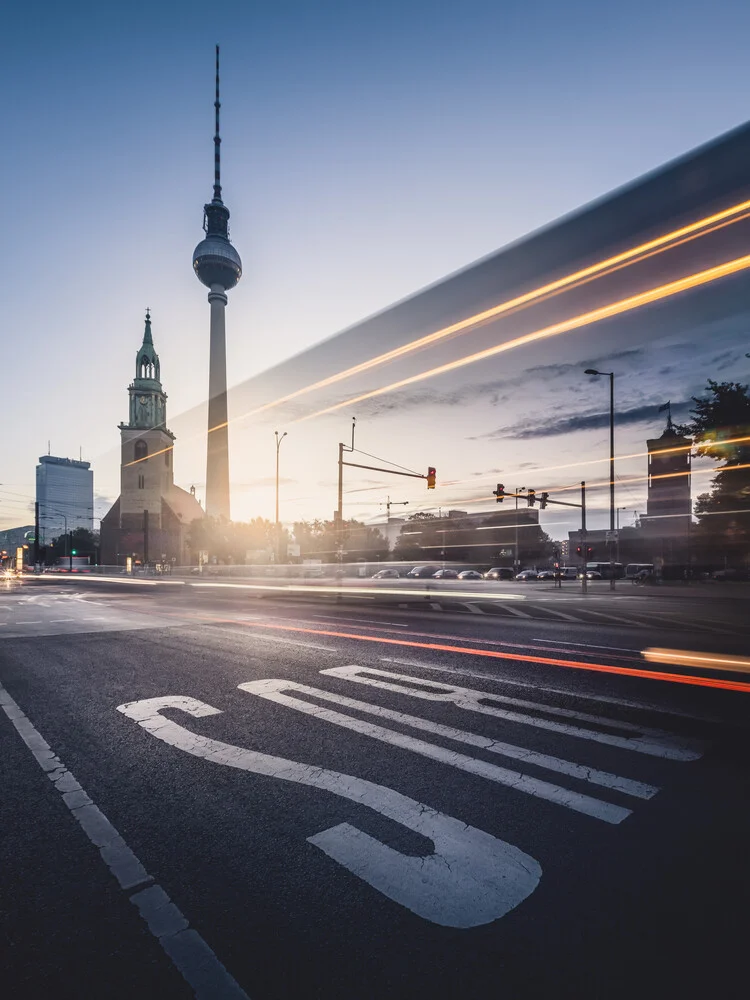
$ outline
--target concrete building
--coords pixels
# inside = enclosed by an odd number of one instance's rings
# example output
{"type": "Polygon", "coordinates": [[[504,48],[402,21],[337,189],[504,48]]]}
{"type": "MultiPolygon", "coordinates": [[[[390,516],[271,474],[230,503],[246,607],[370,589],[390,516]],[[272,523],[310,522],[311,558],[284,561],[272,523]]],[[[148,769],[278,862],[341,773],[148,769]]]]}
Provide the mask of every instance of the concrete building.
{"type": "Polygon", "coordinates": [[[660,437],[647,440],[648,458],[648,486],[646,515],[641,519],[642,530],[651,540],[653,559],[656,563],[685,564],[689,562],[690,529],[692,517],[691,488],[691,439],[680,435],[674,429],[669,412],[666,428],[660,437]]]}
{"type": "Polygon", "coordinates": [[[209,516],[230,519],[230,509],[226,361],[225,311],[228,300],[225,292],[234,287],[242,275],[241,257],[230,242],[228,221],[231,214],[221,198],[220,164],[219,95],[219,45],[216,49],[216,74],[214,156],[215,172],[212,201],[204,206],[204,219],[203,226],[206,236],[196,247],[193,256],[193,268],[200,281],[209,288],[208,300],[210,305],[210,339],[206,497],[206,510],[209,516]]]}
{"type": "Polygon", "coordinates": [[[106,565],[123,565],[129,555],[145,563],[165,560],[183,564],[190,561],[187,538],[190,522],[205,515],[194,495],[175,485],[173,479],[174,434],[166,427],[166,396],[160,380],[160,363],[153,344],[150,315],[147,310],[143,342],[136,356],[136,375],[129,387],[129,421],[119,425],[121,436],[121,483],[120,496],[101,522],[101,562],[106,565]]]}
{"type": "Polygon", "coordinates": [[[36,499],[39,505],[40,540],[43,544],[69,531],[82,528],[93,532],[93,473],[88,462],[46,455],[40,457],[36,472],[36,499]]]}

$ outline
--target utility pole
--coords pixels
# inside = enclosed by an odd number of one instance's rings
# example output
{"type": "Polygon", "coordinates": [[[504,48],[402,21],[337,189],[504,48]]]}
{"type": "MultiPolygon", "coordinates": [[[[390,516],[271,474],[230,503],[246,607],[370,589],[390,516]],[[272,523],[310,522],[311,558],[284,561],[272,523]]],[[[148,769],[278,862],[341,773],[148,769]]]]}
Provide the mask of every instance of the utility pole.
{"type": "Polygon", "coordinates": [[[609,483],[610,499],[610,539],[608,543],[610,570],[610,590],[614,591],[616,586],[615,581],[614,548],[615,516],[615,458],[614,435],[614,372],[604,372],[593,369],[587,369],[583,372],[588,375],[597,376],[603,375],[608,377],[610,381],[610,448],[609,467],[610,479],[609,483]]]}
{"type": "Polygon", "coordinates": [[[287,435],[286,430],[280,437],[278,431],[274,431],[276,443],[276,467],[275,490],[275,533],[276,537],[275,554],[275,560],[277,565],[280,560],[280,536],[279,503],[279,454],[281,443],[287,435]]]}
{"type": "Polygon", "coordinates": [[[149,559],[149,511],[144,508],[143,515],[143,525],[144,547],[144,569],[147,567],[149,559]]]}
{"type": "Polygon", "coordinates": [[[35,518],[34,541],[34,560],[35,572],[39,563],[39,539],[40,527],[39,506],[39,502],[35,500],[35,518]]]}
{"type": "Polygon", "coordinates": [[[583,565],[582,580],[582,593],[587,594],[587,552],[586,509],[586,498],[585,481],[581,481],[581,545],[583,565]]]}
{"type": "Polygon", "coordinates": [[[515,489],[515,547],[514,552],[515,574],[516,576],[520,571],[519,540],[518,509],[518,502],[519,494],[526,491],[525,487],[515,489]]]}

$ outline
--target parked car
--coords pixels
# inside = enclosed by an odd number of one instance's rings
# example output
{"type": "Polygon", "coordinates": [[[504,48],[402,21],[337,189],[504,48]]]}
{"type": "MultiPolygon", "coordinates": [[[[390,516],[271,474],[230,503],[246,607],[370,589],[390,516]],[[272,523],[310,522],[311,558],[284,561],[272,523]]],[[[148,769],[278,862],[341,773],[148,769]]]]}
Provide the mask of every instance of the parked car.
{"type": "Polygon", "coordinates": [[[556,577],[556,573],[554,569],[545,569],[538,572],[537,576],[537,580],[542,581],[554,581],[556,577]]]}
{"type": "Polygon", "coordinates": [[[712,579],[719,581],[739,581],[747,579],[747,573],[742,570],[734,568],[727,568],[712,572],[712,579]]]}
{"type": "Polygon", "coordinates": [[[397,569],[390,568],[383,569],[373,574],[372,579],[378,580],[379,579],[398,579],[400,575],[397,569]]]}
{"type": "Polygon", "coordinates": [[[417,578],[430,578],[438,571],[439,567],[432,565],[421,565],[413,567],[406,575],[408,578],[412,579],[417,578]]]}
{"type": "Polygon", "coordinates": [[[481,573],[475,570],[468,569],[470,570],[465,570],[458,573],[458,580],[482,580],[483,578],[481,573]]]}
{"type": "Polygon", "coordinates": [[[536,570],[528,569],[522,571],[516,575],[515,579],[523,582],[536,581],[538,578],[538,574],[536,570]]]}
{"type": "Polygon", "coordinates": [[[484,574],[484,579],[493,580],[513,580],[515,576],[514,570],[510,567],[493,567],[484,574]]]}
{"type": "Polygon", "coordinates": [[[448,568],[437,570],[432,576],[433,579],[454,579],[458,578],[458,571],[448,568]]]}

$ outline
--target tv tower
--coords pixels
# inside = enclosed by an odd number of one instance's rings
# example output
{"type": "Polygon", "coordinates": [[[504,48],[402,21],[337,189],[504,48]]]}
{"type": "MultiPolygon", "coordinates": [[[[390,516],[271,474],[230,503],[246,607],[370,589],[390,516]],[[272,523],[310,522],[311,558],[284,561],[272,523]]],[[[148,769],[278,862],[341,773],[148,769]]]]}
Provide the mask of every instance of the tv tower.
{"type": "Polygon", "coordinates": [[[230,213],[221,198],[220,167],[220,136],[219,49],[216,45],[216,70],[214,154],[215,168],[212,201],[204,206],[203,228],[206,235],[193,252],[193,268],[200,281],[209,288],[210,325],[209,392],[206,490],[206,512],[209,516],[229,518],[230,512],[226,361],[225,308],[227,304],[227,291],[236,285],[242,274],[241,258],[230,242],[228,222],[230,213]]]}

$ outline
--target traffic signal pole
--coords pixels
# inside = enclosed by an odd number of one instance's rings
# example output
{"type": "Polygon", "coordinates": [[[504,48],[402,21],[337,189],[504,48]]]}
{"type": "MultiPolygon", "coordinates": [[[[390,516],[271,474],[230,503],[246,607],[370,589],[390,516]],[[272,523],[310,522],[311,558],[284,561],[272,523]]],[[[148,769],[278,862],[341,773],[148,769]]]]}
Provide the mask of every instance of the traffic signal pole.
{"type": "Polygon", "coordinates": [[[582,580],[582,593],[587,594],[587,562],[586,519],[586,500],[585,481],[581,481],[581,544],[583,565],[582,580]]]}

